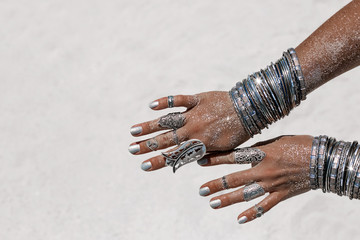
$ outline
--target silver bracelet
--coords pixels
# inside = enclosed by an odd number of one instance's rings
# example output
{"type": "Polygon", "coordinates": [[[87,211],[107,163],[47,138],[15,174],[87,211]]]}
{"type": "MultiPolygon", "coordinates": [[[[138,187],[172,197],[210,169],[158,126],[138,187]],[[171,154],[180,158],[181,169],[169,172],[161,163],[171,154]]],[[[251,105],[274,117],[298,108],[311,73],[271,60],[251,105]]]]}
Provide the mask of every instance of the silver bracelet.
{"type": "Polygon", "coordinates": [[[261,130],[267,127],[274,122],[288,115],[292,109],[300,104],[300,101],[305,99],[306,91],[300,64],[294,49],[290,48],[289,50],[283,53],[282,57],[274,64],[272,63],[263,70],[251,74],[241,82],[238,82],[229,92],[235,109],[248,134],[252,137],[256,134],[261,133],[261,130]]]}
{"type": "Polygon", "coordinates": [[[360,199],[360,146],[357,141],[351,142],[338,141],[334,138],[330,138],[324,135],[318,137],[314,137],[311,151],[309,167],[310,165],[310,185],[313,190],[320,188],[325,192],[331,192],[342,196],[344,195],[349,197],[349,199],[360,199]]]}
{"type": "Polygon", "coordinates": [[[327,143],[329,138],[326,136],[320,136],[320,142],[318,160],[318,185],[320,189],[323,189],[324,187],[324,167],[326,155],[326,151],[325,151],[327,143]]]}
{"type": "Polygon", "coordinates": [[[312,145],[310,160],[310,185],[311,189],[315,190],[318,186],[317,181],[317,162],[319,151],[319,146],[320,142],[319,137],[314,137],[314,139],[312,145]]]}

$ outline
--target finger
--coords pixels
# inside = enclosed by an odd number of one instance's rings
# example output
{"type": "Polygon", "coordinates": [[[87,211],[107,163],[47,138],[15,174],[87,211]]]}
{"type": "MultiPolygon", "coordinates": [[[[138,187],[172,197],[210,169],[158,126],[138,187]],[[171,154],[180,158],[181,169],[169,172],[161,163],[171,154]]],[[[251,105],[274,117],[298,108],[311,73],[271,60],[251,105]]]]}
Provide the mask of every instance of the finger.
{"type": "Polygon", "coordinates": [[[141,169],[145,171],[153,171],[165,167],[166,160],[163,155],[159,155],[151,158],[145,161],[141,164],[141,169]]]}
{"type": "Polygon", "coordinates": [[[207,155],[203,158],[197,161],[197,163],[201,166],[213,166],[223,164],[233,164],[234,162],[234,151],[228,151],[230,152],[225,152],[215,153],[207,155]]]}
{"type": "Polygon", "coordinates": [[[162,130],[164,130],[164,128],[161,128],[158,123],[159,119],[155,119],[157,120],[153,120],[135,125],[131,127],[130,132],[133,136],[137,137],[145,135],[156,132],[162,130]]]}
{"type": "MultiPolygon", "coordinates": [[[[245,199],[244,194],[244,189],[247,187],[243,187],[243,188],[236,190],[232,192],[215,197],[210,200],[210,206],[215,209],[221,208],[237,203],[245,201],[250,201],[250,199],[245,199]]],[[[251,200],[261,196],[265,194],[265,192],[268,192],[270,186],[268,186],[264,183],[260,182],[256,183],[261,186],[262,190],[261,191],[263,192],[257,192],[256,196],[252,196],[251,200]]]]}
{"type": "MultiPolygon", "coordinates": [[[[167,166],[166,163],[166,159],[163,155],[160,155],[153,157],[145,161],[141,164],[141,169],[145,171],[152,171],[160,169],[167,166]]],[[[173,151],[178,147],[175,147],[165,152],[165,153],[173,151]]]]}
{"type": "Polygon", "coordinates": [[[177,113],[171,113],[160,118],[146,122],[138,124],[135,125],[131,127],[130,132],[132,135],[137,137],[145,135],[159,131],[167,129],[168,129],[172,128],[168,126],[161,126],[160,122],[162,118],[167,118],[176,116],[177,118],[182,120],[181,125],[179,126],[184,126],[186,123],[186,113],[181,113],[175,112],[177,113]]]}
{"type": "Polygon", "coordinates": [[[238,216],[238,223],[241,224],[249,222],[257,218],[261,217],[264,213],[268,212],[271,208],[278,204],[283,198],[284,197],[284,193],[277,192],[273,192],[259,203],[255,205],[255,206],[248,209],[242,213],[238,216]]]}
{"type": "Polygon", "coordinates": [[[149,107],[154,110],[160,110],[165,109],[171,107],[185,107],[189,109],[190,108],[194,107],[199,101],[197,96],[191,95],[175,95],[177,96],[173,96],[173,100],[171,100],[171,96],[161,98],[154,101],[149,104],[149,107]],[[170,105],[174,104],[173,105],[173,106],[170,105]]]}
{"type": "Polygon", "coordinates": [[[224,190],[228,188],[233,188],[241,186],[247,184],[251,182],[260,181],[260,177],[259,172],[253,169],[248,169],[242,171],[236,172],[225,176],[211,181],[204,184],[200,187],[199,193],[201,196],[205,196],[224,190]],[[224,178],[225,177],[226,186],[224,186],[224,178]]]}
{"type": "Polygon", "coordinates": [[[262,149],[258,148],[254,148],[250,147],[251,148],[238,148],[233,151],[221,153],[217,153],[208,155],[204,158],[198,161],[198,164],[202,166],[210,166],[222,164],[256,164],[262,161],[266,156],[266,154],[262,149]]]}
{"type": "Polygon", "coordinates": [[[183,127],[175,131],[169,131],[165,133],[159,135],[153,138],[130,144],[129,149],[128,149],[130,153],[137,155],[147,153],[149,152],[167,148],[176,144],[183,141],[187,140],[187,136],[186,131],[183,127]]]}

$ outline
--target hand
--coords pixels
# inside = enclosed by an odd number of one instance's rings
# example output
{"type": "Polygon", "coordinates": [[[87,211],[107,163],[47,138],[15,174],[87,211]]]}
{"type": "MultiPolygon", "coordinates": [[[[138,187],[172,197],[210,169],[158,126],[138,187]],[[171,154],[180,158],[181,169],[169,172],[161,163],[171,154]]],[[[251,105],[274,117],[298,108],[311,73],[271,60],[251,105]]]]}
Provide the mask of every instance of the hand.
{"type": "MultiPolygon", "coordinates": [[[[313,137],[309,136],[284,136],[264,142],[258,143],[252,146],[263,151],[266,155],[261,162],[249,169],[233,173],[207,183],[201,186],[199,193],[203,196],[207,196],[225,189],[225,188],[236,188],[256,182],[265,192],[270,193],[265,198],[253,207],[241,213],[238,217],[238,222],[243,223],[251,221],[267,212],[273,207],[280,202],[291,197],[304,193],[310,190],[309,163],[313,137]]],[[[216,209],[222,208],[237,203],[244,201],[244,187],[231,192],[215,197],[210,200],[210,206],[216,209]]],[[[198,163],[204,167],[222,164],[235,164],[235,151],[225,153],[217,153],[206,156],[206,159],[199,160],[198,163]]]]}
{"type": "MultiPolygon", "coordinates": [[[[186,111],[182,113],[186,120],[184,126],[176,130],[176,134],[179,142],[191,139],[199,139],[206,145],[207,151],[223,151],[232,149],[250,138],[248,134],[245,130],[234,108],[228,92],[207,92],[194,95],[180,95],[174,96],[174,107],[187,107],[186,111]]],[[[131,129],[133,136],[138,137],[142,136],[166,129],[159,126],[159,119],[134,125],[131,129]]],[[[168,148],[176,144],[173,131],[169,131],[154,137],[158,145],[155,150],[168,148]]],[[[146,170],[153,170],[161,168],[165,166],[165,160],[163,156],[158,156],[147,160],[142,164],[148,166],[142,169],[146,170]]],[[[143,154],[152,151],[146,144],[149,139],[130,144],[129,151],[134,154],[143,154]]],[[[163,97],[151,103],[150,106],[153,110],[160,110],[168,108],[168,97],[163,97]]]]}

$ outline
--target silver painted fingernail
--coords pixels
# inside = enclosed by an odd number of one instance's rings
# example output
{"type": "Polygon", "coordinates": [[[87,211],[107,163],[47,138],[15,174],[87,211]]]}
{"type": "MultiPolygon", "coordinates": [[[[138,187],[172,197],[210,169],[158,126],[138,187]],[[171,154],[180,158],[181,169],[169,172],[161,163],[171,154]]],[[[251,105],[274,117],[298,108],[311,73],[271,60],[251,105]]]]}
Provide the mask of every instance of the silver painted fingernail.
{"type": "Polygon", "coordinates": [[[246,216],[241,216],[243,217],[239,218],[238,222],[239,224],[243,224],[244,223],[248,220],[246,216]]]}
{"type": "Polygon", "coordinates": [[[141,165],[141,169],[145,171],[146,171],[152,167],[152,166],[151,162],[147,161],[149,162],[143,162],[141,165]]]}
{"type": "Polygon", "coordinates": [[[200,165],[206,165],[208,163],[208,159],[206,158],[204,158],[199,160],[196,162],[200,165]]]}
{"type": "Polygon", "coordinates": [[[221,204],[221,200],[219,199],[215,199],[217,200],[214,200],[210,202],[210,206],[213,208],[216,208],[220,206],[221,204]]]}
{"type": "Polygon", "coordinates": [[[210,192],[210,191],[209,187],[204,187],[199,190],[199,194],[202,196],[205,196],[209,194],[210,192]]]}
{"type": "Polygon", "coordinates": [[[128,149],[130,153],[134,154],[140,151],[140,145],[136,144],[134,145],[130,145],[128,149]]]}
{"type": "Polygon", "coordinates": [[[151,109],[152,109],[158,106],[159,104],[159,102],[158,101],[154,101],[150,103],[149,106],[151,109]]]}
{"type": "Polygon", "coordinates": [[[140,126],[136,126],[138,127],[133,127],[130,129],[130,133],[133,135],[137,135],[141,133],[142,131],[142,127],[140,126]]]}

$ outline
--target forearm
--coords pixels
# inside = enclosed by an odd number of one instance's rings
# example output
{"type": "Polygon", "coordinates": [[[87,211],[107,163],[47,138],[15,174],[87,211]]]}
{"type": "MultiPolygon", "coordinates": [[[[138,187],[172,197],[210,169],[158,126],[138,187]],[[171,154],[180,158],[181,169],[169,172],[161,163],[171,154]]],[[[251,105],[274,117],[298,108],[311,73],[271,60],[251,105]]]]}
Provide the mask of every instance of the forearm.
{"type": "Polygon", "coordinates": [[[356,0],[351,2],[339,11],[324,23],[296,48],[296,50],[304,76],[307,93],[312,91],[328,81],[353,68],[360,64],[360,0],[356,0]]]}

